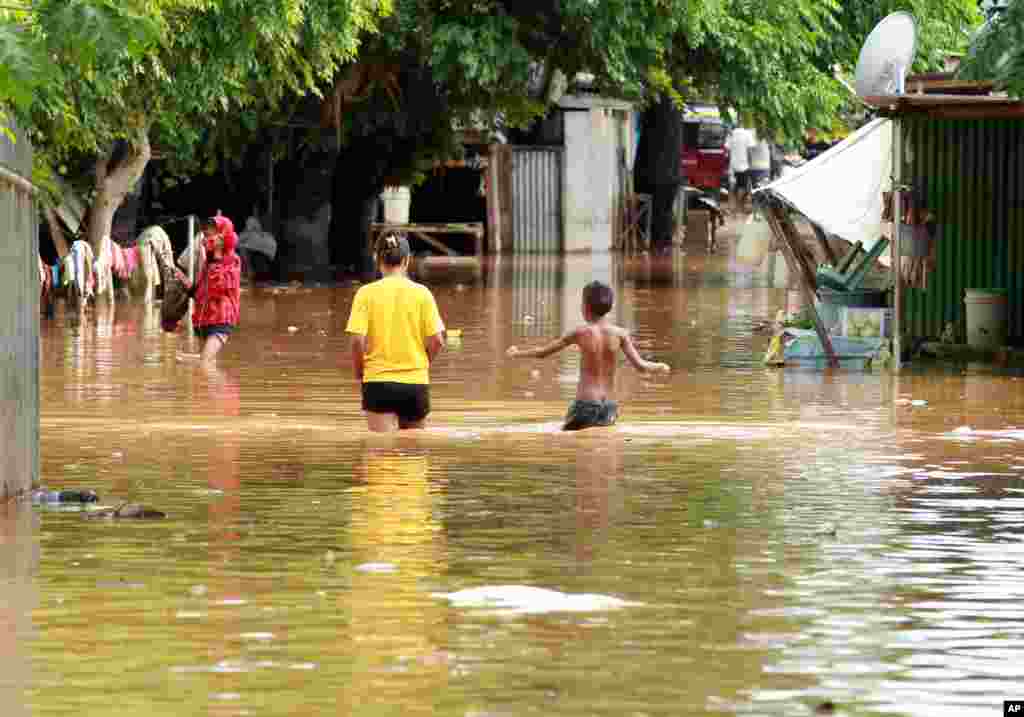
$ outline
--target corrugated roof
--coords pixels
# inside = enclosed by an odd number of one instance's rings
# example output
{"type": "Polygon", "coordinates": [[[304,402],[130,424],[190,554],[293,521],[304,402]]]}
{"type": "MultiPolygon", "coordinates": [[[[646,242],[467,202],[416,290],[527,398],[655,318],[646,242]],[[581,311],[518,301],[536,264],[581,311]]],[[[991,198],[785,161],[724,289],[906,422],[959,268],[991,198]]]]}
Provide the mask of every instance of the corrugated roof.
{"type": "Polygon", "coordinates": [[[946,118],[1024,118],[1024,102],[1001,95],[905,94],[889,96],[871,96],[863,98],[866,103],[877,108],[885,115],[920,114],[946,118]]]}

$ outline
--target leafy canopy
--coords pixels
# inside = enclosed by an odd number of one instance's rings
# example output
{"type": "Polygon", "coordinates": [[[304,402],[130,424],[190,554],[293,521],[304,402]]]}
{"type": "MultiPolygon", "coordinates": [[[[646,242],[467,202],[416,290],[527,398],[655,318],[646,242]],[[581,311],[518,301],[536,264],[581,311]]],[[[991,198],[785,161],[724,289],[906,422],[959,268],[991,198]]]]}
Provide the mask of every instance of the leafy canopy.
{"type": "Polygon", "coordinates": [[[0,53],[17,54],[20,75],[0,76],[0,99],[14,107],[36,146],[53,166],[89,164],[91,158],[107,156],[118,141],[137,146],[143,138],[181,169],[193,168],[201,146],[208,145],[221,134],[237,132],[255,123],[254,108],[273,108],[297,95],[321,92],[329,79],[358,53],[361,38],[376,33],[378,20],[391,11],[391,0],[31,0],[25,12],[0,24],[0,53]]]}
{"type": "Polygon", "coordinates": [[[960,74],[967,79],[996,81],[1015,97],[1024,97],[1024,1],[1012,0],[1004,11],[994,14],[976,34],[968,55],[963,64],[960,74]]]}

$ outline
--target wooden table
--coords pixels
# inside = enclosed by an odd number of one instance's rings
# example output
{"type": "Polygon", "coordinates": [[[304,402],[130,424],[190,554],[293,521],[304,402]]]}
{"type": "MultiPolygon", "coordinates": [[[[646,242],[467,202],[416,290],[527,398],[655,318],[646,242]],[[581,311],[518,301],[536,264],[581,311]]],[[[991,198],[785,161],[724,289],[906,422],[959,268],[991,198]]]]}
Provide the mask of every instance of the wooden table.
{"type": "Polygon", "coordinates": [[[373,243],[380,235],[390,232],[402,233],[417,238],[443,254],[451,257],[458,256],[457,252],[444,244],[443,238],[453,234],[468,234],[474,237],[474,256],[481,262],[483,257],[484,223],[411,224],[385,223],[370,223],[370,238],[373,243]]]}

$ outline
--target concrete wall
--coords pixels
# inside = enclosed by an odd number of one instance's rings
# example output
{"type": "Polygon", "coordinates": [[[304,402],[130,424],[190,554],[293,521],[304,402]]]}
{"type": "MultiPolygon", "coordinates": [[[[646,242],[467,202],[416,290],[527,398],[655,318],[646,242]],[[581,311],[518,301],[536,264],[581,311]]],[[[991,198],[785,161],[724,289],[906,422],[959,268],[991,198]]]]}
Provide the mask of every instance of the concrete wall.
{"type": "Polygon", "coordinates": [[[15,144],[4,135],[0,140],[0,306],[5,307],[0,313],[0,501],[27,489],[38,479],[39,407],[39,330],[38,211],[30,186],[23,178],[31,175],[32,157],[27,140],[21,139],[15,144]]]}
{"type": "Polygon", "coordinates": [[[621,192],[620,151],[624,148],[628,162],[633,158],[633,114],[631,105],[611,99],[574,96],[566,96],[559,103],[564,112],[565,144],[562,201],[565,252],[606,251],[612,248],[621,192]]]}

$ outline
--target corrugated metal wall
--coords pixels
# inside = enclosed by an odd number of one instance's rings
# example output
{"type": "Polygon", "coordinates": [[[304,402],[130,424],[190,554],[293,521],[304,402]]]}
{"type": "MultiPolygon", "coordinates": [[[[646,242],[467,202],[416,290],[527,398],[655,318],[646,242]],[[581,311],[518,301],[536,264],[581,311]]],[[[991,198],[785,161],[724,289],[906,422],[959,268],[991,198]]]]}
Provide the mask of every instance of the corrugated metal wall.
{"type": "Polygon", "coordinates": [[[0,314],[0,467],[0,500],[29,488],[38,477],[39,451],[39,363],[38,348],[39,332],[38,211],[30,185],[21,178],[32,176],[32,154],[27,141],[21,134],[13,145],[7,137],[0,139],[0,232],[0,305],[5,309],[0,314]]]}
{"type": "Polygon", "coordinates": [[[990,120],[959,120],[904,118],[904,136],[909,142],[911,181],[915,187],[924,187],[929,207],[941,226],[936,268],[929,274],[927,290],[910,289],[905,293],[904,326],[914,336],[939,336],[947,322],[959,322],[964,315],[963,296],[966,288],[1004,288],[1009,291],[1008,334],[1016,338],[1024,337],[1024,163],[1024,121],[1008,119],[990,120]]]}
{"type": "Polygon", "coordinates": [[[517,322],[517,335],[538,338],[558,336],[561,331],[560,322],[565,271],[563,262],[540,257],[515,257],[512,271],[513,301],[513,321],[517,322]]]}
{"type": "Polygon", "coordinates": [[[561,187],[562,183],[562,149],[555,147],[531,147],[512,147],[512,248],[517,253],[559,253],[562,247],[561,187]]]}

